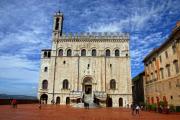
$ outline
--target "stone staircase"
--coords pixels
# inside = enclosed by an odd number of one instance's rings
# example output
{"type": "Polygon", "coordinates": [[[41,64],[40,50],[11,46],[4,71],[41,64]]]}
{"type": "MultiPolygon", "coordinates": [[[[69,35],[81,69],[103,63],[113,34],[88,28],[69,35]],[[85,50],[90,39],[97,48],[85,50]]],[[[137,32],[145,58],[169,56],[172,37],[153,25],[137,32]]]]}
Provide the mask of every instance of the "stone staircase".
{"type": "Polygon", "coordinates": [[[93,99],[92,94],[84,94],[84,102],[88,103],[90,103],[88,104],[93,103],[93,99]]]}
{"type": "MultiPolygon", "coordinates": [[[[91,94],[85,94],[82,96],[84,96],[83,100],[84,102],[89,104],[89,108],[95,108],[100,107],[92,101],[94,101],[93,95],[91,94]]],[[[80,103],[73,105],[73,107],[82,108],[84,108],[84,103],[80,103]]]]}
{"type": "Polygon", "coordinates": [[[98,106],[98,105],[94,103],[94,96],[91,94],[84,94],[84,102],[88,103],[89,104],[89,108],[97,108],[98,106]]]}

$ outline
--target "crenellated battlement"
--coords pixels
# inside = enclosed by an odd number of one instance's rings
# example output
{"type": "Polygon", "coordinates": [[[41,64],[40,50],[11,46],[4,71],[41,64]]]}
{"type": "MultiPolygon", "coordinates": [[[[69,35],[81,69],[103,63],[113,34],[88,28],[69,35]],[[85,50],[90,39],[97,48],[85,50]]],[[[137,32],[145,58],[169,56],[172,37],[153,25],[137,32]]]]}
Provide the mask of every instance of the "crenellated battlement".
{"type": "Polygon", "coordinates": [[[60,39],[82,39],[80,38],[85,39],[118,39],[129,40],[129,33],[112,32],[111,32],[88,32],[84,33],[63,33],[61,37],[60,35],[60,39]]]}

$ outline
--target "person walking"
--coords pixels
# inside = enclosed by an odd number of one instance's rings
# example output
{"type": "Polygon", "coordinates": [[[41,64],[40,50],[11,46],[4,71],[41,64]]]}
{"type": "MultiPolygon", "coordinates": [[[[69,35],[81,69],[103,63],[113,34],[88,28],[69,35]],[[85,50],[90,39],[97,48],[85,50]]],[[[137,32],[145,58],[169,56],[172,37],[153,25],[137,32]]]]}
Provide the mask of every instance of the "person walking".
{"type": "Polygon", "coordinates": [[[17,108],[17,103],[16,99],[13,99],[11,103],[13,107],[13,108],[17,108]]]}
{"type": "Polygon", "coordinates": [[[138,106],[140,105],[136,105],[136,109],[135,107],[136,111],[136,114],[139,114],[140,107],[138,106]]]}
{"type": "Polygon", "coordinates": [[[135,105],[133,104],[131,104],[131,111],[132,115],[134,115],[135,107],[135,105]]]}

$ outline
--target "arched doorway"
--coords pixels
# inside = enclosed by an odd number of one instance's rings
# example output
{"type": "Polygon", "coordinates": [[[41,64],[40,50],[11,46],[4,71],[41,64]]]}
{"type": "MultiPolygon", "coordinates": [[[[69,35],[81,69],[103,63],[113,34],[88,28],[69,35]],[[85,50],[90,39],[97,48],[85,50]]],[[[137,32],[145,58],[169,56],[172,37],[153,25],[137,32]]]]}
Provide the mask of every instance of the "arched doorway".
{"type": "Polygon", "coordinates": [[[66,104],[70,104],[70,98],[68,96],[66,99],[66,104]]]}
{"type": "Polygon", "coordinates": [[[108,107],[112,107],[112,97],[111,99],[108,95],[106,102],[106,106],[108,107]]]}
{"type": "Polygon", "coordinates": [[[56,104],[60,104],[60,97],[57,97],[56,100],[56,104]]]}
{"type": "Polygon", "coordinates": [[[85,94],[92,94],[92,78],[90,77],[86,77],[85,79],[84,77],[83,84],[83,90],[85,94]]]}
{"type": "Polygon", "coordinates": [[[119,98],[119,107],[122,107],[123,105],[123,98],[119,98]]]}
{"type": "Polygon", "coordinates": [[[43,104],[47,104],[48,96],[47,94],[42,94],[40,98],[40,102],[43,104]]]}

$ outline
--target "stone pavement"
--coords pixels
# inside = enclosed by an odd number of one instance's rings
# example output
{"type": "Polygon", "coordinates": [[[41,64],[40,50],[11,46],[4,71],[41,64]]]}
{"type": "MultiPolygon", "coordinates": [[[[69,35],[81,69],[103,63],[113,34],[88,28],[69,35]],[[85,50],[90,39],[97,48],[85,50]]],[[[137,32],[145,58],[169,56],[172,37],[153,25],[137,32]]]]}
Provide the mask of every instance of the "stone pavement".
{"type": "Polygon", "coordinates": [[[180,120],[180,115],[179,113],[167,114],[161,114],[153,112],[145,112],[141,111],[140,114],[141,115],[131,115],[131,113],[130,109],[118,108],[96,108],[90,109],[78,108],[74,108],[69,106],[43,105],[41,110],[40,111],[37,104],[28,104],[24,105],[18,105],[18,107],[17,109],[13,109],[10,105],[0,106],[0,120],[180,120]]]}

